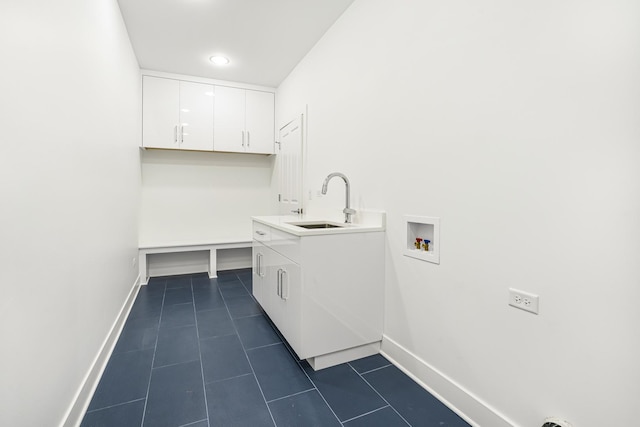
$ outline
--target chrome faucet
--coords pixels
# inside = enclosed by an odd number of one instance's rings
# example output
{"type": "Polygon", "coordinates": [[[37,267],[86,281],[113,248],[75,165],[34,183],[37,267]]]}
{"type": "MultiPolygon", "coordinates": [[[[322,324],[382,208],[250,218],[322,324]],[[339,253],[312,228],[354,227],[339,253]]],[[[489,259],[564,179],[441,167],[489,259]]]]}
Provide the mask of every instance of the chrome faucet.
{"type": "Polygon", "coordinates": [[[323,184],[322,189],[322,193],[323,195],[327,193],[327,187],[330,179],[337,176],[343,179],[345,183],[346,187],[346,208],[342,210],[345,215],[345,223],[351,223],[351,216],[356,213],[356,210],[350,208],[350,183],[347,177],[343,173],[335,172],[328,175],[323,184]]]}

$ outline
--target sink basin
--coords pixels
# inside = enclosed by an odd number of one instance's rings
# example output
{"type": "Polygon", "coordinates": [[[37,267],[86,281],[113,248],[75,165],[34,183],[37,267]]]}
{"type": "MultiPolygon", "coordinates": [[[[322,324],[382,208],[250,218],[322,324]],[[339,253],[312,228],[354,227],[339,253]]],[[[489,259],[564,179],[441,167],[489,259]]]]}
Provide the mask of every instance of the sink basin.
{"type": "Polygon", "coordinates": [[[307,229],[323,229],[340,228],[344,226],[335,224],[332,223],[321,222],[317,223],[289,223],[289,224],[307,229]]]}

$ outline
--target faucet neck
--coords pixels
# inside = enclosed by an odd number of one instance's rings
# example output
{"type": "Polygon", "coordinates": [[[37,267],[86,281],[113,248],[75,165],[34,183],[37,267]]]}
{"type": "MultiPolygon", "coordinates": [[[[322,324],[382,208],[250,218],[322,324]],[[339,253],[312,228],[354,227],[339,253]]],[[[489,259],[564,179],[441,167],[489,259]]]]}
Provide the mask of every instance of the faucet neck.
{"type": "Polygon", "coordinates": [[[350,183],[347,177],[343,174],[339,172],[335,172],[328,175],[323,184],[322,189],[322,194],[326,194],[329,181],[335,177],[339,177],[343,179],[345,183],[346,189],[345,193],[346,199],[345,204],[345,208],[343,211],[345,215],[345,223],[351,223],[351,215],[356,212],[350,208],[350,183]]]}

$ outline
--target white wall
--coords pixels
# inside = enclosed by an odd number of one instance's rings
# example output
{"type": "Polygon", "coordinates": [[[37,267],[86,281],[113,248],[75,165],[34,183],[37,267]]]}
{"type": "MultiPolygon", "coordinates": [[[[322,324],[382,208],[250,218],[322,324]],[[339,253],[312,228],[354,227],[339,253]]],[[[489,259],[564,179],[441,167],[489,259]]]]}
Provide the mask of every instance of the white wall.
{"type": "Polygon", "coordinates": [[[141,150],[142,180],[142,191],[139,238],[141,246],[184,243],[210,243],[220,239],[237,239],[250,240],[252,236],[250,216],[272,214],[271,185],[273,156],[247,154],[215,153],[161,150],[141,150]]]}
{"type": "Polygon", "coordinates": [[[137,215],[140,187],[138,150],[140,94],[140,73],[115,0],[65,0],[53,2],[42,0],[5,0],[0,5],[0,111],[2,134],[0,149],[0,343],[0,426],[54,426],[62,422],[138,275],[131,262],[137,253],[137,215]]]}
{"type": "MultiPolygon", "coordinates": [[[[639,284],[640,228],[640,47],[639,2],[621,0],[514,2],[504,0],[439,2],[419,0],[357,0],[280,86],[277,96],[278,124],[297,113],[308,102],[308,176],[311,189],[318,190],[325,175],[337,169],[351,178],[355,209],[382,208],[388,212],[385,335],[383,349],[479,425],[490,427],[501,425],[540,426],[545,416],[563,416],[579,427],[638,424],[634,406],[640,398],[639,284]],[[436,265],[402,256],[405,235],[403,213],[441,217],[441,265],[436,265]],[[507,306],[507,287],[514,287],[540,295],[540,314],[536,316],[507,306]]],[[[309,201],[308,213],[342,208],[344,191],[336,184],[326,197],[309,201]]]]}

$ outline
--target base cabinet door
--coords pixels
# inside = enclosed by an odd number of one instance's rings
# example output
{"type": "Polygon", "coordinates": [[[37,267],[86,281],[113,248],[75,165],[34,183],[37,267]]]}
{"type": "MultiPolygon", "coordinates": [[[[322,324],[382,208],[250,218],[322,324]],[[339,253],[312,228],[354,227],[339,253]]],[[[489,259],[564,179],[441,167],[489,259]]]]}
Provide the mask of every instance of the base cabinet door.
{"type": "Polygon", "coordinates": [[[301,337],[302,324],[301,320],[302,298],[302,276],[300,266],[277,252],[273,252],[272,275],[270,279],[274,282],[270,296],[271,300],[270,307],[274,313],[273,321],[294,350],[302,358],[304,353],[303,343],[301,337]]]}

